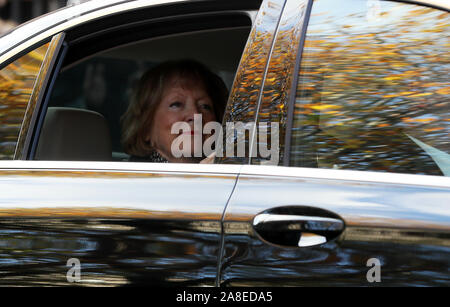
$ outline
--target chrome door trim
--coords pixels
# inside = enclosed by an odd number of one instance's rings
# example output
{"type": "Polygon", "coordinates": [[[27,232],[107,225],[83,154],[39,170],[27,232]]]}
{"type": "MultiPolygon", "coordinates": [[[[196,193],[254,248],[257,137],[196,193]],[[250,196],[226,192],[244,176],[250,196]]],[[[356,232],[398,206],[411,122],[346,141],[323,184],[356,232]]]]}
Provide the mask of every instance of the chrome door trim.
{"type": "Polygon", "coordinates": [[[253,220],[253,226],[257,226],[262,223],[271,222],[282,222],[291,221],[306,222],[311,221],[321,223],[328,223],[337,224],[343,228],[343,224],[341,220],[334,218],[311,216],[294,215],[262,213],[256,216],[253,220]]]}
{"type": "Polygon", "coordinates": [[[295,167],[273,166],[251,165],[243,165],[239,175],[262,176],[289,177],[323,179],[334,180],[354,181],[361,182],[372,182],[379,183],[415,185],[427,187],[439,187],[450,188],[450,177],[425,175],[390,173],[367,171],[343,170],[295,167]]]}
{"type": "Polygon", "coordinates": [[[102,162],[68,161],[44,161],[4,160],[0,162],[0,175],[2,170],[85,170],[89,170],[109,172],[111,171],[118,172],[148,172],[181,173],[195,173],[218,174],[238,174],[243,166],[239,165],[211,164],[194,164],[172,163],[156,163],[134,162],[102,162]]]}

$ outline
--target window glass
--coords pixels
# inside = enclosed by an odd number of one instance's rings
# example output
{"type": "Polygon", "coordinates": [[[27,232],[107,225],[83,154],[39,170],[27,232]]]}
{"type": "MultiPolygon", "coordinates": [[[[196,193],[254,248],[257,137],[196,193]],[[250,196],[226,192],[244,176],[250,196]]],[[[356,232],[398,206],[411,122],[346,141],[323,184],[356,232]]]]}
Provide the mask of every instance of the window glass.
{"type": "Polygon", "coordinates": [[[450,176],[450,103],[450,84],[449,80],[450,62],[450,17],[447,12],[431,8],[409,4],[381,1],[349,0],[344,3],[333,0],[315,0],[313,6],[299,73],[291,141],[290,166],[379,171],[450,176]]]}
{"type": "Polygon", "coordinates": [[[33,88],[42,63],[49,44],[45,44],[21,57],[0,70],[0,160],[6,160],[13,159],[20,130],[28,103],[31,97],[33,88]]]}

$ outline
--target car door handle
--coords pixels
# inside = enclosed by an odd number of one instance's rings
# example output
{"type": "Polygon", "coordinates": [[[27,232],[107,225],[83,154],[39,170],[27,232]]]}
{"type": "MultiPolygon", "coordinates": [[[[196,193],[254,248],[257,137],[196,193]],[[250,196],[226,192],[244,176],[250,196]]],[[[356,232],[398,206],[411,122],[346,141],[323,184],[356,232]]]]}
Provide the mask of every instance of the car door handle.
{"type": "MultiPolygon", "coordinates": [[[[295,247],[305,247],[323,244],[334,239],[342,233],[345,227],[343,220],[336,216],[328,216],[331,214],[323,214],[323,210],[319,210],[320,216],[310,215],[284,214],[264,212],[255,216],[253,220],[253,228],[258,235],[265,241],[277,245],[295,247]]],[[[292,211],[303,211],[299,209],[292,211]]],[[[311,211],[309,207],[307,211],[311,211]]]]}

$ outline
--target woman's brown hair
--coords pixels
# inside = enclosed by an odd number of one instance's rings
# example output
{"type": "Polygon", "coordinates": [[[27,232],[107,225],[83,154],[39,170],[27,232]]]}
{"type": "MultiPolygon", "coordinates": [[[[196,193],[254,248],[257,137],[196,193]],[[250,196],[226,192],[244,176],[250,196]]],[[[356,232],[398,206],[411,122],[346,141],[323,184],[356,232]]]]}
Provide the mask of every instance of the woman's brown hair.
{"type": "Polygon", "coordinates": [[[130,105],[121,119],[122,129],[122,142],[125,152],[133,156],[144,157],[151,153],[153,149],[150,142],[145,139],[149,128],[154,119],[154,114],[162,98],[165,87],[172,78],[178,78],[182,80],[194,80],[200,82],[205,88],[214,105],[215,116],[217,121],[221,123],[228,96],[228,91],[222,79],[202,64],[193,60],[181,60],[166,62],[152,68],[142,75],[132,95],[130,105]]]}

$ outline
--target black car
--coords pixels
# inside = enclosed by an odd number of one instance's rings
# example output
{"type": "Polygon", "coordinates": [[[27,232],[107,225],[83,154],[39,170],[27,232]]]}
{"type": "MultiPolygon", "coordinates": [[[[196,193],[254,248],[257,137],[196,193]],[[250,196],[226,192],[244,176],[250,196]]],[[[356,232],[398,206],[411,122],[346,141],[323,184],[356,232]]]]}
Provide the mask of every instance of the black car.
{"type": "Polygon", "coordinates": [[[0,244],[0,285],[69,285],[298,286],[448,286],[450,281],[450,52],[450,7],[447,1],[418,0],[414,1],[319,0],[127,1],[90,1],[57,11],[22,25],[0,38],[0,244]],[[222,77],[230,92],[222,124],[239,123],[243,129],[225,138],[233,153],[218,151],[212,164],[188,164],[131,162],[121,143],[120,119],[127,108],[131,89],[143,71],[165,61],[184,58],[198,60],[222,77]],[[241,147],[245,154],[235,154],[241,147]]]}

